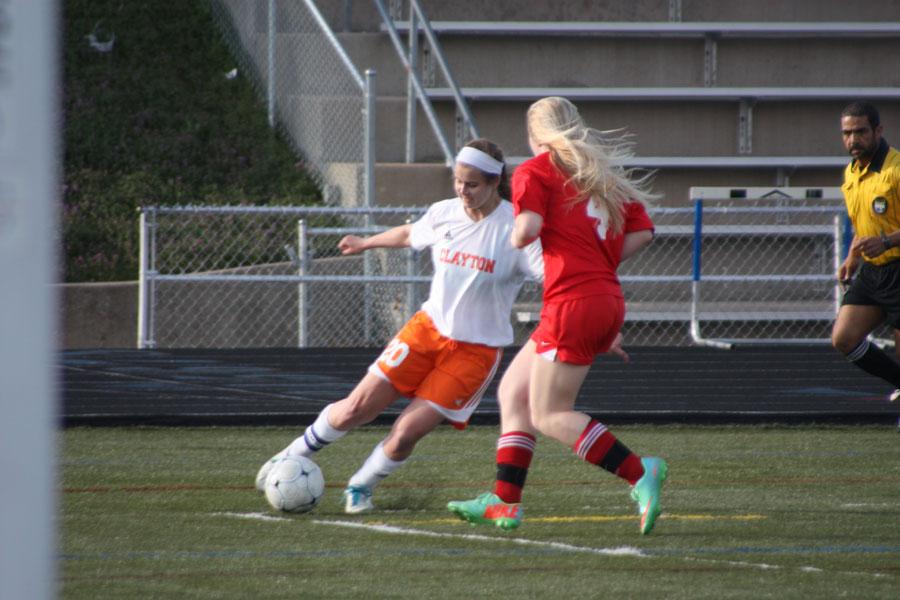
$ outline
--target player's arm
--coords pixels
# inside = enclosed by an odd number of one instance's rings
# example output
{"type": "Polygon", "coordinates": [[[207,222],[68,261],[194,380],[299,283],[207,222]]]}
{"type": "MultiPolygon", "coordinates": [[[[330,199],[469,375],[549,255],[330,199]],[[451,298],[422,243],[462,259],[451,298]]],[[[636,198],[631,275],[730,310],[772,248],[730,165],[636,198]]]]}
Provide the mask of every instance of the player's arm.
{"type": "Polygon", "coordinates": [[[881,235],[875,236],[860,237],[856,236],[851,244],[850,255],[864,255],[871,258],[879,256],[894,246],[892,234],[891,236],[883,231],[881,235]]]}
{"type": "Polygon", "coordinates": [[[357,254],[369,249],[380,248],[405,248],[410,246],[410,233],[412,228],[412,224],[404,224],[372,236],[366,237],[362,237],[354,235],[348,235],[344,237],[339,241],[338,246],[342,254],[347,255],[357,254]]]}
{"type": "Polygon", "coordinates": [[[634,231],[626,234],[624,238],[621,260],[624,261],[635,254],[649,244],[654,239],[654,233],[651,228],[646,230],[634,231]]]}
{"type": "Polygon", "coordinates": [[[527,210],[522,210],[515,218],[513,230],[511,236],[511,242],[514,247],[519,248],[523,248],[538,238],[543,222],[543,217],[537,213],[527,210]]]}
{"type": "Polygon", "coordinates": [[[837,275],[838,281],[845,282],[850,280],[855,272],[861,257],[861,251],[858,244],[859,238],[855,234],[851,241],[848,255],[839,267],[837,275]]]}

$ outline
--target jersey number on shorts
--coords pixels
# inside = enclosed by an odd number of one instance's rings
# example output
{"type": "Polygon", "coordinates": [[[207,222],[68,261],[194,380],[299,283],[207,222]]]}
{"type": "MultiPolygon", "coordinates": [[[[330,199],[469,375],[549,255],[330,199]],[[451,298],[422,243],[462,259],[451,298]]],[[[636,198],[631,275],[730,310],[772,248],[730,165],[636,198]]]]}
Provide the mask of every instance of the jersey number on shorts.
{"type": "Polygon", "coordinates": [[[395,338],[387,346],[379,358],[379,360],[391,367],[397,367],[408,356],[410,349],[407,343],[395,338]]]}

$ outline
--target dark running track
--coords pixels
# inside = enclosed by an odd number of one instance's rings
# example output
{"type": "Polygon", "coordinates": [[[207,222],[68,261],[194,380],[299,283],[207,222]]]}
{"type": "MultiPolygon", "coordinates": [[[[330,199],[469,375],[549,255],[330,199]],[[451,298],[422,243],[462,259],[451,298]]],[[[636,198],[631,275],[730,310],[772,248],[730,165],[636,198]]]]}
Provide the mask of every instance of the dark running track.
{"type": "MultiPolygon", "coordinates": [[[[322,349],[164,350],[68,350],[58,355],[63,395],[62,425],[300,425],[309,423],[324,405],[348,394],[381,349],[322,349]]],[[[889,385],[859,371],[828,346],[739,347],[729,350],[694,347],[667,348],[657,347],[629,348],[631,364],[606,356],[595,363],[578,399],[577,407],[608,423],[796,423],[823,422],[896,424],[900,413],[900,403],[888,403],[889,385]]],[[[498,419],[496,396],[497,376],[471,422],[496,423],[498,419]]],[[[398,402],[378,422],[390,422],[406,402],[398,402]]],[[[503,367],[515,355],[512,347],[505,354],[503,367]]]]}

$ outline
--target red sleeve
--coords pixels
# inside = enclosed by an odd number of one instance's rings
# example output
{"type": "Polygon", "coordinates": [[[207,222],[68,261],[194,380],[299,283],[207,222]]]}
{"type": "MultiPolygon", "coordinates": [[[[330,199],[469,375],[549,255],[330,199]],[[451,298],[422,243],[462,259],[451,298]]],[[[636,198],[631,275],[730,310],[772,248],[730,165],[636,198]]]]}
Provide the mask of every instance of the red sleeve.
{"type": "Polygon", "coordinates": [[[546,205],[548,198],[543,180],[535,169],[532,159],[521,164],[514,172],[512,178],[512,199],[515,215],[520,214],[524,209],[538,214],[544,218],[546,214],[546,205]]]}
{"type": "Polygon", "coordinates": [[[625,233],[647,230],[655,230],[654,224],[647,213],[643,204],[639,202],[630,202],[625,205],[626,211],[626,218],[624,232],[625,233]]]}

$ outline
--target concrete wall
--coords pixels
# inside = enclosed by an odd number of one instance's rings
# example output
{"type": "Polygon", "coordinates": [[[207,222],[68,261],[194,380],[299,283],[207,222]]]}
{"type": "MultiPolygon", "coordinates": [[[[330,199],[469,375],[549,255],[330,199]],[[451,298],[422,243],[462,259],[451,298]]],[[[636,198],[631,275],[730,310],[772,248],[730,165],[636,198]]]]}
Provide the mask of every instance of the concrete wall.
{"type": "Polygon", "coordinates": [[[60,327],[57,338],[58,347],[65,349],[86,348],[135,348],[137,343],[138,286],[137,282],[110,282],[101,283],[59,284],[56,291],[61,312],[60,327]]]}

